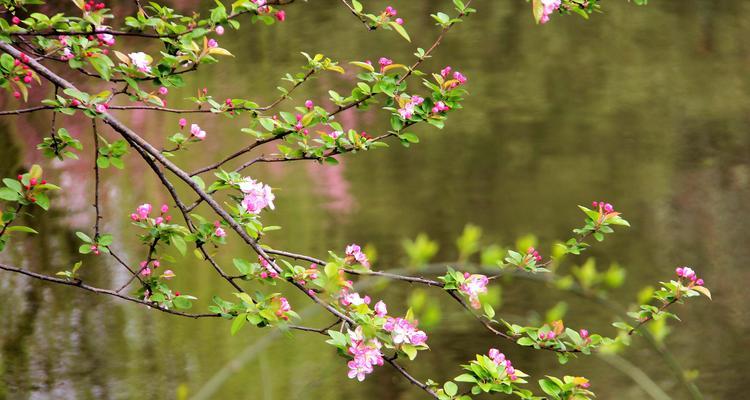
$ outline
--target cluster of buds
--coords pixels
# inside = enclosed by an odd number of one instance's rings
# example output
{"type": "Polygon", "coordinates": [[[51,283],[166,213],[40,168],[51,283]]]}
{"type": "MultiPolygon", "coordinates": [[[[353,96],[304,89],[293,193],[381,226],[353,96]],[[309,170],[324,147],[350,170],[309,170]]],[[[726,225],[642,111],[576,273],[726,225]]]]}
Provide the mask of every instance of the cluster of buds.
{"type": "MultiPolygon", "coordinates": [[[[139,264],[140,268],[139,273],[142,276],[147,277],[151,276],[156,269],[160,266],[160,261],[156,260],[146,260],[148,261],[143,261],[139,264]]],[[[169,275],[166,279],[170,279],[176,275],[170,270],[167,271],[166,270],[164,276],[169,275]],[[169,272],[169,274],[166,273],[169,272]]]]}
{"type": "Polygon", "coordinates": [[[101,2],[96,2],[93,0],[89,0],[88,2],[84,4],[84,10],[88,12],[94,10],[100,10],[105,8],[105,3],[101,2]]]}
{"type": "Polygon", "coordinates": [[[597,202],[598,201],[594,201],[591,205],[595,208],[598,208],[600,213],[605,215],[608,214],[615,212],[612,204],[601,201],[597,202]]]}
{"type": "Polygon", "coordinates": [[[479,274],[470,274],[466,271],[464,274],[465,281],[459,286],[459,291],[467,295],[473,308],[477,309],[481,308],[481,304],[479,296],[487,292],[487,286],[489,282],[489,278],[487,276],[479,274]]]}
{"type": "Polygon", "coordinates": [[[533,259],[536,263],[540,263],[543,260],[541,256],[538,252],[534,247],[529,247],[527,251],[527,258],[533,259]]]}
{"type": "MultiPolygon", "coordinates": [[[[28,184],[24,186],[26,192],[26,198],[32,203],[36,202],[36,198],[33,195],[33,191],[36,185],[43,185],[47,183],[47,181],[43,179],[31,178],[28,184]]],[[[18,175],[17,177],[19,181],[22,181],[23,177],[22,175],[18,175]]]]}
{"type": "Polygon", "coordinates": [[[539,21],[540,24],[544,24],[548,22],[552,13],[560,8],[561,4],[561,0],[541,0],[542,6],[542,12],[539,21]]]}
{"type": "Polygon", "coordinates": [[[497,349],[491,348],[488,353],[489,358],[497,365],[504,368],[506,373],[511,381],[515,381],[517,379],[516,372],[510,360],[506,358],[504,354],[497,349]]]}
{"type": "MultiPolygon", "coordinates": [[[[425,99],[417,95],[413,95],[406,101],[402,105],[397,111],[402,118],[406,120],[411,119],[415,111],[415,107],[422,104],[425,99]]],[[[399,99],[400,104],[402,99],[399,99]]]]}
{"type": "MultiPolygon", "coordinates": [[[[34,74],[28,65],[30,59],[25,53],[21,53],[19,59],[14,60],[14,68],[11,79],[21,86],[21,81],[26,85],[30,86],[31,83],[34,78],[34,74]]],[[[17,90],[13,92],[14,98],[19,99],[23,96],[20,91],[17,90]]]]}
{"type": "Polygon", "coordinates": [[[698,278],[695,272],[692,268],[684,266],[686,267],[677,267],[676,272],[677,276],[681,278],[687,279],[690,281],[690,285],[703,286],[704,284],[704,279],[698,278]]]}
{"type": "Polygon", "coordinates": [[[136,212],[130,215],[131,220],[135,222],[146,221],[152,221],[154,225],[160,225],[165,222],[171,222],[172,217],[167,214],[169,210],[169,206],[165,204],[162,205],[160,209],[160,215],[152,220],[149,218],[153,208],[152,205],[148,203],[144,203],[136,208],[136,212]]]}
{"type": "MultiPolygon", "coordinates": [[[[387,6],[381,15],[385,18],[391,18],[396,17],[398,13],[396,9],[391,6],[387,6]]],[[[402,26],[404,22],[402,18],[395,18],[394,21],[398,24],[402,26]]]]}
{"type": "Polygon", "coordinates": [[[591,342],[589,331],[585,329],[580,329],[579,333],[581,337],[584,341],[587,344],[591,342]]]}

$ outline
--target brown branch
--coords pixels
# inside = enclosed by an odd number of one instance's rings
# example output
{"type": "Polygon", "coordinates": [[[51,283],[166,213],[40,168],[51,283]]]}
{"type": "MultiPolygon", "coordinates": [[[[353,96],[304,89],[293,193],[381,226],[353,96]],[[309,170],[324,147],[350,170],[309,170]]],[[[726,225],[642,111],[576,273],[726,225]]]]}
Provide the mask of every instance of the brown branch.
{"type": "Polygon", "coordinates": [[[99,148],[99,139],[96,124],[96,119],[92,119],[92,127],[94,150],[93,160],[95,177],[95,181],[94,202],[93,206],[95,209],[94,241],[98,242],[100,230],[100,221],[101,217],[99,196],[100,192],[100,173],[98,164],[99,148]]]}
{"type": "Polygon", "coordinates": [[[152,309],[171,314],[180,316],[193,318],[214,317],[221,317],[221,315],[212,313],[206,314],[191,314],[160,307],[158,304],[149,302],[133,297],[121,294],[116,291],[92,286],[85,284],[80,280],[68,280],[42,274],[37,273],[12,266],[6,264],[0,263],[0,269],[25,275],[30,277],[48,282],[75,287],[94,293],[111,296],[135,303],[147,306],[152,309]]]}

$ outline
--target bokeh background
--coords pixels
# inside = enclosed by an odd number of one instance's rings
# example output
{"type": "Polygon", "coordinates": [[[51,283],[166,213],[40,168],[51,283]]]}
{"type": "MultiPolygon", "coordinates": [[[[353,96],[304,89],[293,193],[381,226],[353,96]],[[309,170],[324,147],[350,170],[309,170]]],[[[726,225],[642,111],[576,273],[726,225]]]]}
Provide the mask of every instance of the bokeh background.
{"type": "MultiPolygon", "coordinates": [[[[750,257],[750,40],[750,2],[695,0],[657,2],[641,8],[625,1],[605,1],[605,13],[588,20],[555,16],[547,26],[535,26],[526,1],[474,1],[479,13],[451,32],[424,70],[434,71],[449,64],[469,77],[466,108],[451,115],[445,129],[417,127],[421,142],[408,150],[400,146],[344,157],[338,166],[299,163],[254,166],[248,173],[276,188],[277,210],[263,215],[266,222],[284,227],[267,238],[274,247],[320,256],[356,241],[377,249],[377,269],[404,267],[402,240],[423,232],[442,244],[435,260],[455,260],[455,239],[468,222],[483,228],[482,243],[513,246],[518,238],[533,232],[546,253],[555,239],[566,239],[583,218],[575,205],[603,199],[613,203],[633,225],[593,248],[585,257],[565,261],[564,271],[592,256],[601,270],[615,262],[627,270],[627,282],[610,296],[627,306],[642,287],[670,278],[676,265],[693,265],[714,293],[714,301],[696,300],[676,308],[683,322],[673,322],[664,343],[708,399],[744,399],[750,354],[746,260],[750,257]]],[[[182,319],[107,298],[2,272],[0,283],[0,398],[15,399],[376,399],[418,399],[424,394],[384,366],[362,383],[347,379],[345,362],[317,335],[246,328],[230,337],[228,321],[182,319]]],[[[237,57],[193,73],[185,90],[171,90],[169,106],[189,106],[183,99],[205,86],[217,97],[250,97],[262,104],[272,100],[283,72],[295,72],[304,61],[299,52],[322,53],[341,62],[386,57],[408,64],[415,46],[427,47],[438,33],[428,14],[450,8],[450,0],[392,1],[413,37],[413,46],[388,31],[367,32],[338,1],[314,0],[289,6],[285,23],[270,27],[245,25],[217,39],[237,57]]],[[[0,176],[13,176],[34,162],[43,162],[49,180],[64,187],[51,212],[28,220],[41,234],[27,240],[14,239],[0,260],[52,275],[80,259],[75,231],[89,229],[92,223],[90,127],[86,119],[63,118],[59,121],[88,146],[78,161],[48,162],[34,148],[49,131],[50,113],[0,119],[0,176]]],[[[422,303],[420,316],[429,333],[432,350],[406,366],[418,378],[440,381],[459,375],[460,364],[491,346],[500,347],[524,372],[587,375],[601,399],[650,399],[636,370],[629,375],[601,357],[584,357],[559,366],[553,354],[525,350],[490,337],[448,298],[432,291],[410,296],[411,286],[376,282],[368,289],[371,296],[386,298],[391,310],[404,312],[410,303],[422,303]]],[[[168,203],[168,195],[137,156],[130,155],[126,171],[107,169],[103,183],[104,231],[117,235],[116,249],[135,264],[145,253],[127,216],[141,202],[168,203]]],[[[568,305],[567,324],[613,335],[611,311],[542,285],[515,280],[493,291],[501,315],[520,321],[537,318],[562,300],[568,305]]],[[[190,171],[251,141],[239,131],[248,121],[198,115],[189,118],[208,131],[208,140],[174,160],[190,171]]],[[[203,311],[214,294],[231,299],[231,291],[205,263],[189,258],[175,264],[173,287],[200,297],[193,310],[203,311]]],[[[652,378],[663,398],[686,399],[690,396],[663,359],[640,338],[622,356],[652,378]]],[[[130,126],[158,145],[177,130],[177,116],[143,111],[121,115],[130,126]]],[[[330,87],[343,92],[355,82],[350,74],[324,74],[302,87],[286,108],[310,98],[325,105],[330,87]]],[[[83,278],[100,286],[117,287],[128,278],[110,259],[85,256],[83,278]]],[[[378,133],[386,129],[387,117],[379,113],[346,112],[340,118],[345,126],[378,133]]],[[[308,325],[322,326],[330,322],[305,299],[281,286],[308,325]]],[[[234,241],[217,256],[224,265],[234,257],[253,257],[234,241]]],[[[210,7],[210,2],[174,1],[178,10],[210,7]]],[[[117,46],[143,50],[142,40],[120,40],[117,46]]],[[[131,3],[112,4],[119,15],[133,12],[131,3]]],[[[7,94],[0,101],[4,110],[19,106],[7,94]]],[[[387,3],[369,0],[365,6],[380,9],[387,3]]],[[[38,100],[50,94],[47,87],[32,97],[38,100]]]]}

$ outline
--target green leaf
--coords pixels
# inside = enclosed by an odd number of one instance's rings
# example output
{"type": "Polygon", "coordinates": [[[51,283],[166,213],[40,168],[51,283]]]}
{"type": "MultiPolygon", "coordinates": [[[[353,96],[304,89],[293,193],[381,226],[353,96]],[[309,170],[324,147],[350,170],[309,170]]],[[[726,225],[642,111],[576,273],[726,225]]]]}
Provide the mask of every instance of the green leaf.
{"type": "Polygon", "coordinates": [[[170,239],[175,247],[180,253],[180,254],[184,256],[186,254],[187,246],[185,241],[182,237],[177,234],[170,235],[170,239]]]}
{"type": "Polygon", "coordinates": [[[444,385],[443,387],[446,394],[450,396],[454,396],[456,395],[458,390],[458,386],[453,382],[451,381],[447,381],[444,385]]]}
{"type": "Polygon", "coordinates": [[[83,242],[88,243],[93,243],[93,238],[92,240],[89,236],[84,233],[79,231],[75,233],[77,237],[81,239],[83,242]]]}
{"type": "Polygon", "coordinates": [[[535,341],[532,339],[528,337],[522,337],[521,339],[520,337],[517,341],[518,344],[524,346],[531,346],[535,344],[535,341]]]}
{"type": "Polygon", "coordinates": [[[454,380],[458,382],[472,382],[470,383],[476,382],[476,377],[470,374],[466,373],[463,374],[458,376],[453,379],[454,380]]]}
{"type": "Polygon", "coordinates": [[[405,39],[409,42],[411,42],[410,38],[408,34],[401,24],[399,24],[394,21],[388,22],[391,27],[405,39]]]}
{"type": "Polygon", "coordinates": [[[231,335],[235,335],[247,322],[247,314],[239,314],[234,320],[231,327],[231,335]]]}
{"type": "Polygon", "coordinates": [[[173,299],[173,303],[177,308],[184,309],[190,309],[192,306],[192,302],[185,296],[178,296],[173,299]]]}
{"type": "Polygon", "coordinates": [[[11,226],[6,229],[7,234],[8,233],[13,232],[23,232],[36,234],[39,233],[35,230],[29,227],[23,226],[11,226]]]}
{"type": "Polygon", "coordinates": [[[22,192],[22,187],[21,183],[14,179],[7,178],[3,178],[3,183],[9,188],[19,193],[22,192]]]}
{"type": "Polygon", "coordinates": [[[0,199],[8,201],[17,201],[19,197],[19,194],[15,191],[9,188],[0,188],[0,199]]]}

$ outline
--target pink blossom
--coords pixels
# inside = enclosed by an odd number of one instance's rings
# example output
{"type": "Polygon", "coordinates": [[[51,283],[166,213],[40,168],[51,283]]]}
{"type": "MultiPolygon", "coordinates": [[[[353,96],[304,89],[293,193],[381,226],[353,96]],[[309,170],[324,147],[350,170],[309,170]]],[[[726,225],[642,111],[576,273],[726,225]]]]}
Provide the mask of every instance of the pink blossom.
{"type": "Polygon", "coordinates": [[[386,16],[391,17],[396,16],[397,14],[397,10],[394,8],[390,6],[387,6],[384,12],[386,16]]]}
{"type": "Polygon", "coordinates": [[[314,106],[314,104],[312,100],[306,100],[304,104],[305,104],[305,106],[308,110],[312,110],[314,106]]]}
{"type": "Polygon", "coordinates": [[[402,18],[396,18],[395,21],[397,24],[402,25],[403,25],[404,21],[402,18]]]}
{"type": "Polygon", "coordinates": [[[206,136],[206,132],[200,128],[200,126],[196,124],[191,124],[191,126],[190,131],[192,136],[193,136],[199,140],[204,140],[206,136]]]}
{"type": "Polygon", "coordinates": [[[179,125],[181,129],[185,127],[187,124],[187,120],[184,118],[180,118],[178,122],[179,125]]]}
{"type": "Polygon", "coordinates": [[[355,244],[351,244],[346,247],[345,253],[350,262],[356,261],[358,263],[367,268],[371,267],[370,266],[369,261],[365,253],[361,251],[360,245],[355,244]]]}
{"type": "Polygon", "coordinates": [[[432,109],[432,113],[436,114],[441,112],[450,110],[450,106],[449,108],[443,101],[438,101],[432,109]]]}
{"type": "Polygon", "coordinates": [[[218,228],[215,228],[214,235],[221,238],[226,236],[226,233],[224,229],[220,227],[216,227],[218,228]]]}
{"type": "Polygon", "coordinates": [[[224,30],[223,26],[219,25],[217,27],[216,25],[215,31],[218,35],[222,35],[224,34],[224,30]]]}
{"type": "Polygon", "coordinates": [[[148,267],[144,268],[143,268],[140,273],[143,276],[150,276],[152,272],[148,267]]]}
{"type": "Polygon", "coordinates": [[[345,306],[357,306],[365,304],[370,304],[371,300],[369,296],[361,297],[359,293],[354,292],[350,292],[343,290],[340,299],[341,304],[345,306]]]}
{"type": "Polygon", "coordinates": [[[381,68],[381,72],[383,72],[385,67],[389,65],[393,64],[393,62],[392,60],[385,57],[381,57],[378,62],[381,68]]]}
{"type": "Polygon", "coordinates": [[[511,381],[517,380],[516,372],[510,360],[507,359],[504,354],[497,349],[491,348],[488,353],[489,358],[498,366],[504,368],[506,373],[511,381]]]}
{"type": "Polygon", "coordinates": [[[461,85],[466,83],[468,79],[461,73],[459,71],[455,71],[453,75],[453,78],[458,81],[461,85]]]}
{"type": "Polygon", "coordinates": [[[148,218],[149,215],[152,210],[152,205],[148,203],[145,203],[137,207],[136,212],[138,215],[139,219],[144,219],[148,218]]]}
{"type": "Polygon", "coordinates": [[[136,52],[128,54],[128,55],[132,63],[139,71],[149,73],[151,69],[150,65],[152,60],[150,56],[145,53],[141,52],[136,52]]]}
{"type": "Polygon", "coordinates": [[[271,264],[264,258],[260,256],[258,256],[259,261],[261,265],[268,272],[262,272],[261,275],[262,278],[265,278],[269,276],[272,278],[277,278],[278,274],[271,264]],[[267,276],[262,276],[265,274],[267,276]]]}
{"type": "Polygon", "coordinates": [[[167,204],[163,204],[160,209],[161,213],[167,213],[169,210],[169,206],[167,204]]]}
{"type": "Polygon", "coordinates": [[[214,48],[218,47],[218,42],[214,39],[209,39],[207,43],[208,48],[214,48]]]}
{"type": "Polygon", "coordinates": [[[114,36],[110,34],[104,33],[100,34],[97,34],[97,38],[104,44],[108,46],[112,46],[114,45],[116,41],[114,36]]]}
{"type": "Polygon", "coordinates": [[[407,320],[402,318],[394,318],[388,317],[383,327],[383,329],[390,333],[394,344],[402,344],[422,345],[426,343],[427,335],[422,331],[417,329],[416,322],[413,324],[407,320]]]}
{"type": "Polygon", "coordinates": [[[101,104],[97,104],[95,108],[97,112],[101,113],[105,113],[107,111],[107,107],[105,103],[104,105],[103,103],[101,104]]]}
{"type": "Polygon", "coordinates": [[[278,21],[283,22],[285,21],[286,17],[285,11],[284,10],[280,10],[276,12],[275,17],[278,21]]]}
{"type": "Polygon", "coordinates": [[[343,134],[343,132],[339,130],[335,130],[328,134],[331,138],[335,140],[343,134]]]}
{"type": "Polygon", "coordinates": [[[160,225],[164,222],[164,218],[160,216],[161,217],[157,217],[154,221],[155,226],[156,225],[160,225]]]}
{"type": "Polygon", "coordinates": [[[375,312],[378,317],[382,317],[386,315],[387,313],[387,308],[385,303],[381,300],[376,303],[374,307],[375,312]]]}
{"type": "Polygon", "coordinates": [[[485,275],[477,274],[472,274],[459,286],[459,291],[469,296],[469,299],[473,308],[478,309],[482,306],[479,300],[479,295],[487,292],[487,286],[490,280],[485,275]]]}
{"type": "Polygon", "coordinates": [[[63,53],[61,57],[62,60],[67,61],[74,58],[75,57],[69,47],[66,47],[63,49],[63,53]]]}
{"type": "Polygon", "coordinates": [[[165,95],[168,94],[168,88],[161,86],[158,90],[158,91],[161,95],[165,95]]]}
{"type": "Polygon", "coordinates": [[[453,69],[449,66],[446,66],[446,67],[442,69],[440,73],[443,78],[447,78],[450,74],[452,70],[453,69]]]}
{"type": "Polygon", "coordinates": [[[168,269],[169,270],[164,271],[164,272],[162,275],[163,278],[168,280],[171,279],[176,276],[174,272],[173,271],[168,269]]]}
{"type": "Polygon", "coordinates": [[[539,23],[544,24],[548,22],[551,14],[559,8],[561,4],[561,0],[541,0],[541,2],[543,7],[542,14],[540,18],[539,23]]]}
{"type": "Polygon", "coordinates": [[[288,301],[285,297],[281,297],[279,298],[280,304],[279,311],[286,313],[287,312],[291,311],[292,309],[288,301]]]}
{"type": "Polygon", "coordinates": [[[275,197],[270,186],[267,185],[247,177],[243,181],[239,183],[239,188],[245,195],[241,203],[244,209],[250,213],[257,214],[263,209],[267,207],[273,210],[275,207],[273,202],[275,197]]]}
{"type": "Polygon", "coordinates": [[[348,376],[351,379],[357,378],[359,381],[363,381],[368,373],[373,372],[373,367],[377,365],[382,366],[384,362],[383,355],[380,350],[382,345],[377,338],[367,340],[360,325],[354,331],[348,330],[349,340],[351,344],[347,351],[353,356],[353,360],[349,361],[347,365],[349,369],[348,376]]]}

